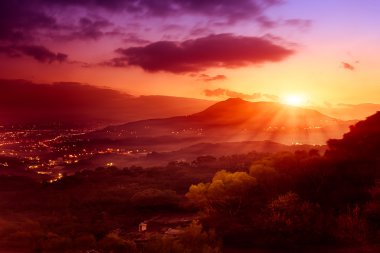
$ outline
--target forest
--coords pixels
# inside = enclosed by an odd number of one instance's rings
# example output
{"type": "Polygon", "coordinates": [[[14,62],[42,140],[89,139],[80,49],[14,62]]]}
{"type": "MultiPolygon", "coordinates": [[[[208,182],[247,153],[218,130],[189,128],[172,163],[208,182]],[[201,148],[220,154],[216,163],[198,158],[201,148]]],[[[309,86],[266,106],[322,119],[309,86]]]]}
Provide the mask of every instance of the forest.
{"type": "Polygon", "coordinates": [[[361,252],[357,248],[367,252],[378,252],[380,235],[380,112],[351,127],[342,139],[329,140],[327,150],[323,155],[317,150],[271,153],[259,153],[255,152],[220,157],[200,156],[191,163],[174,161],[163,167],[144,168],[135,166],[123,168],[109,167],[89,168],[71,175],[66,175],[54,182],[40,181],[33,177],[0,175],[0,252],[121,252],[187,252],[191,253],[236,252],[310,252],[352,252],[361,252]],[[138,227],[146,224],[146,230],[138,227]]]}

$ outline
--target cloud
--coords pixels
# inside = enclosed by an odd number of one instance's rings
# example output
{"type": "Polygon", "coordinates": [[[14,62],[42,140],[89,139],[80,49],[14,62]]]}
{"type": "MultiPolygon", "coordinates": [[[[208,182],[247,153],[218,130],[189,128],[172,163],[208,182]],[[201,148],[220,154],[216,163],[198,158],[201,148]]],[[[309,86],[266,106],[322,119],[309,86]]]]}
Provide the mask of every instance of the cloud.
{"type": "MultiPolygon", "coordinates": [[[[214,1],[192,0],[77,0],[13,0],[11,1],[0,1],[0,45],[15,44],[40,43],[48,39],[61,40],[95,40],[107,36],[119,36],[130,44],[143,45],[149,42],[143,38],[141,34],[133,35],[124,32],[128,22],[132,20],[139,24],[146,23],[147,18],[157,17],[165,18],[165,27],[169,33],[178,32],[180,25],[176,22],[179,17],[190,16],[198,21],[203,26],[212,27],[207,23],[218,22],[228,24],[234,24],[239,21],[247,20],[256,22],[256,17],[264,17],[264,12],[272,6],[281,4],[283,0],[222,0],[214,1]]],[[[213,32],[205,28],[198,28],[188,32],[194,37],[208,35],[213,32]]],[[[173,40],[177,38],[169,37],[173,40]]]]}
{"type": "Polygon", "coordinates": [[[284,1],[280,0],[222,0],[214,1],[192,0],[131,0],[127,1],[123,0],[110,0],[106,1],[102,0],[41,0],[46,4],[63,6],[74,5],[88,8],[97,7],[105,9],[109,11],[117,12],[124,11],[132,14],[136,14],[146,16],[168,16],[188,14],[203,15],[210,17],[217,17],[226,19],[230,22],[235,22],[239,20],[249,19],[255,16],[259,16],[269,7],[280,4],[284,1]]]}
{"type": "Polygon", "coordinates": [[[202,74],[200,75],[199,76],[200,80],[207,82],[214,81],[226,80],[228,78],[224,75],[219,75],[211,76],[206,74],[202,74]]]}
{"type": "Polygon", "coordinates": [[[9,46],[0,46],[0,54],[6,55],[7,56],[11,58],[15,58],[22,57],[22,53],[17,50],[13,47],[9,46]]]}
{"type": "Polygon", "coordinates": [[[279,102],[280,101],[280,97],[276,95],[270,94],[263,94],[263,97],[267,99],[275,102],[279,102]]]}
{"type": "Polygon", "coordinates": [[[132,66],[138,66],[147,71],[152,72],[163,71],[175,73],[182,73],[199,72],[209,68],[219,67],[232,68],[261,64],[267,62],[277,62],[282,60],[294,53],[293,51],[279,45],[274,44],[268,40],[258,37],[237,36],[230,34],[218,34],[191,40],[187,40],[182,42],[166,41],[155,42],[143,47],[132,47],[124,49],[121,48],[116,51],[120,56],[104,64],[117,67],[132,66]]]}
{"type": "Polygon", "coordinates": [[[150,41],[144,39],[139,36],[135,33],[127,33],[125,36],[125,38],[123,40],[125,43],[139,45],[144,45],[150,43],[150,41]]]}
{"type": "Polygon", "coordinates": [[[9,57],[14,58],[24,56],[22,55],[28,56],[33,58],[39,62],[44,63],[50,63],[57,62],[61,63],[67,61],[68,56],[66,54],[60,53],[55,53],[46,48],[46,47],[34,45],[23,45],[19,46],[6,46],[0,47],[0,53],[7,55],[9,57]]]}
{"type": "Polygon", "coordinates": [[[355,67],[349,63],[345,62],[343,62],[341,63],[343,68],[347,70],[354,71],[355,69],[355,67]]]}
{"type": "Polygon", "coordinates": [[[312,20],[306,19],[288,19],[283,22],[284,24],[284,25],[297,27],[301,30],[306,30],[310,29],[313,23],[312,20]]]}
{"type": "Polygon", "coordinates": [[[170,31],[182,31],[185,27],[181,25],[175,24],[168,24],[170,25],[166,25],[161,29],[165,32],[170,31]]]}
{"type": "Polygon", "coordinates": [[[205,89],[204,92],[205,96],[210,97],[220,97],[225,95],[225,91],[227,90],[219,88],[214,90],[205,89]]]}
{"type": "Polygon", "coordinates": [[[324,101],[324,105],[328,108],[332,108],[333,105],[331,105],[333,104],[327,101],[324,101]]]}
{"type": "Polygon", "coordinates": [[[246,94],[234,91],[228,90],[226,90],[225,93],[226,96],[231,97],[238,97],[243,99],[256,100],[261,98],[263,96],[259,93],[250,94],[246,94]]]}
{"type": "Polygon", "coordinates": [[[112,11],[122,10],[128,7],[134,5],[132,4],[139,1],[133,0],[81,0],[40,0],[41,3],[45,4],[61,6],[82,6],[88,8],[97,7],[106,9],[112,11]]]}
{"type": "Polygon", "coordinates": [[[278,102],[280,99],[278,96],[270,94],[260,93],[247,94],[227,89],[218,88],[213,90],[209,89],[205,89],[204,92],[205,96],[210,97],[221,97],[226,98],[224,97],[233,98],[239,98],[249,100],[269,100],[274,102],[278,102]]]}
{"type": "Polygon", "coordinates": [[[24,41],[32,39],[35,35],[34,33],[37,28],[44,29],[53,29],[57,27],[57,23],[55,18],[47,14],[40,9],[42,8],[35,8],[34,4],[38,2],[35,1],[21,1],[0,1],[0,40],[7,41],[24,41]]]}
{"type": "Polygon", "coordinates": [[[312,27],[313,21],[308,19],[295,19],[297,18],[292,19],[278,20],[273,20],[264,15],[262,16],[258,16],[256,19],[257,23],[263,28],[267,29],[271,29],[284,26],[293,27],[294,27],[302,31],[306,31],[310,29],[312,27]]]}
{"type": "Polygon", "coordinates": [[[99,18],[95,20],[93,20],[87,17],[83,17],[79,19],[77,31],[72,32],[70,36],[69,37],[73,39],[91,39],[96,40],[100,38],[105,35],[105,32],[102,30],[113,26],[114,25],[110,22],[104,19],[99,18]]]}
{"type": "Polygon", "coordinates": [[[278,22],[272,20],[265,16],[260,16],[256,18],[256,20],[259,24],[262,27],[267,29],[271,29],[274,28],[279,25],[278,22]]]}
{"type": "Polygon", "coordinates": [[[190,30],[189,35],[192,36],[196,37],[208,35],[212,34],[212,30],[208,27],[201,27],[195,26],[197,27],[194,27],[190,30]]]}
{"type": "Polygon", "coordinates": [[[68,56],[66,54],[60,53],[54,53],[48,49],[42,46],[37,46],[31,45],[33,46],[24,46],[18,47],[19,50],[26,55],[32,57],[38,61],[41,62],[45,63],[46,62],[51,63],[56,61],[61,63],[62,62],[66,61],[68,56]]]}
{"type": "MultiPolygon", "coordinates": [[[[49,37],[49,32],[58,37],[63,33],[66,37],[74,39],[96,39],[108,33],[102,30],[109,25],[110,15],[115,14],[136,20],[136,22],[145,22],[147,18],[155,17],[172,18],[176,18],[186,15],[196,16],[198,18],[207,18],[207,20],[227,24],[233,24],[239,21],[246,20],[251,21],[258,17],[264,17],[264,13],[269,7],[281,4],[284,0],[220,0],[216,1],[190,0],[75,0],[14,0],[10,1],[0,1],[0,40],[11,41],[29,41],[33,39],[37,40],[42,34],[49,37]],[[79,27],[73,24],[71,20],[79,20],[79,27]],[[102,20],[92,20],[94,16],[99,16],[102,20]],[[86,12],[88,17],[80,18],[86,12]],[[67,15],[70,15],[70,19],[67,19],[67,15]]],[[[179,26],[176,23],[166,25],[169,27],[179,26]]]]}
{"type": "MultiPolygon", "coordinates": [[[[91,18],[85,17],[80,18],[82,11],[59,8],[55,4],[56,1],[50,0],[18,0],[16,1],[0,1],[0,42],[3,41],[15,43],[22,43],[34,41],[40,41],[46,37],[60,39],[97,39],[104,35],[103,29],[114,25],[102,17],[91,18]],[[78,25],[72,23],[72,20],[78,20],[78,25]],[[70,20],[65,16],[68,12],[70,15],[70,20]]],[[[67,6],[74,5],[74,1],[62,1],[62,5],[67,6]]],[[[83,3],[89,1],[77,1],[83,3]]]]}
{"type": "Polygon", "coordinates": [[[238,98],[250,100],[256,100],[262,98],[262,97],[261,93],[247,94],[234,91],[226,89],[218,88],[219,89],[210,90],[208,89],[204,90],[204,94],[209,97],[225,97],[238,98]]]}

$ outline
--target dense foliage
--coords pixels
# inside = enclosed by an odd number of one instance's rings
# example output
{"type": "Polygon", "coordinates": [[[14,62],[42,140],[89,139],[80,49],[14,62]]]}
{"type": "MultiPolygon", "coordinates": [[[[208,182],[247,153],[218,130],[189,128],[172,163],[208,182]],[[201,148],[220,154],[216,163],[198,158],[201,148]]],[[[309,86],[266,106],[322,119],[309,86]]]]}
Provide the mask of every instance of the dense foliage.
{"type": "Polygon", "coordinates": [[[317,247],[372,245],[380,240],[380,185],[379,181],[380,133],[380,112],[353,127],[341,140],[329,140],[329,151],[323,155],[314,150],[268,154],[254,153],[221,157],[201,157],[192,163],[172,162],[165,167],[149,168],[132,167],[123,169],[103,168],[82,171],[53,183],[39,182],[31,178],[20,176],[0,176],[0,247],[6,249],[24,249],[28,252],[85,252],[92,249],[101,252],[218,252],[223,249],[252,248],[290,248],[317,247]],[[169,225],[170,217],[188,217],[198,221],[169,225]],[[148,222],[148,232],[138,233],[138,224],[144,221],[148,222]],[[169,217],[165,222],[157,223],[158,218],[169,217]]]}

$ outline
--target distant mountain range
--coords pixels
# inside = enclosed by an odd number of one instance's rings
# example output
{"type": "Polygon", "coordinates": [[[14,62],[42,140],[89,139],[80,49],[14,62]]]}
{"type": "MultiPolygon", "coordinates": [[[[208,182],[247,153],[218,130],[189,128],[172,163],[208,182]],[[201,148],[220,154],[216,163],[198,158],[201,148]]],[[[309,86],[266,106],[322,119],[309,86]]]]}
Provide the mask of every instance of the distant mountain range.
{"type": "MultiPolygon", "coordinates": [[[[221,104],[216,107],[211,107],[216,101],[199,99],[164,96],[134,96],[114,90],[85,84],[64,82],[49,84],[39,84],[24,80],[0,80],[0,125],[33,125],[45,127],[58,126],[62,127],[93,126],[104,126],[148,119],[171,117],[181,115],[193,115],[192,117],[202,121],[201,117],[205,118],[212,117],[215,124],[220,119],[222,124],[235,120],[239,121],[239,117],[244,121],[244,109],[250,115],[254,111],[268,114],[268,120],[284,122],[282,118],[276,119],[270,114],[277,113],[276,117],[286,116],[286,113],[278,114],[279,109],[264,103],[260,104],[266,111],[260,109],[258,104],[254,107],[238,108],[238,104],[228,112],[229,108],[220,108],[221,104]],[[217,111],[222,112],[222,116],[216,115],[217,111]],[[196,112],[201,112],[197,117],[196,112]],[[209,107],[208,111],[202,111],[209,107]],[[229,112],[228,121],[226,116],[229,112]],[[234,113],[241,110],[239,114],[234,113]]],[[[345,104],[333,107],[320,107],[310,108],[332,117],[345,120],[353,119],[357,120],[366,118],[380,109],[380,104],[369,104],[349,105],[345,104]]]]}
{"type": "Polygon", "coordinates": [[[327,146],[299,145],[285,145],[269,141],[248,141],[246,142],[230,142],[208,143],[200,143],[185,147],[175,151],[170,152],[158,153],[153,153],[148,155],[148,159],[152,160],[156,159],[156,160],[179,161],[193,161],[202,154],[203,156],[208,155],[216,157],[220,157],[229,155],[240,154],[246,154],[252,152],[264,153],[268,153],[285,152],[285,151],[292,152],[300,150],[308,151],[312,149],[318,150],[322,155],[325,151],[327,146]]]}
{"type": "Polygon", "coordinates": [[[0,125],[10,125],[14,124],[25,125],[50,126],[54,125],[69,126],[104,126],[112,124],[117,124],[150,118],[168,117],[172,116],[190,114],[204,109],[213,104],[215,102],[206,100],[188,98],[161,96],[143,96],[137,97],[110,89],[76,83],[37,84],[23,80],[0,80],[0,125]]]}
{"type": "Polygon", "coordinates": [[[339,104],[335,106],[331,107],[315,107],[311,108],[314,109],[323,113],[330,116],[344,120],[363,120],[379,111],[380,111],[380,104],[366,103],[362,103],[364,104],[339,104]]]}
{"type": "Polygon", "coordinates": [[[329,138],[337,138],[344,134],[354,122],[350,121],[342,121],[322,114],[314,110],[283,105],[278,103],[268,102],[250,102],[236,98],[232,98],[225,101],[219,102],[198,113],[182,116],[159,119],[154,119],[132,122],[122,125],[110,127],[90,134],[90,138],[100,139],[125,140],[129,143],[132,139],[135,141],[142,140],[146,143],[148,139],[153,146],[157,139],[160,144],[166,141],[175,143],[186,142],[185,144],[201,142],[233,142],[269,140],[285,144],[305,143],[306,144],[324,144],[329,138]]]}

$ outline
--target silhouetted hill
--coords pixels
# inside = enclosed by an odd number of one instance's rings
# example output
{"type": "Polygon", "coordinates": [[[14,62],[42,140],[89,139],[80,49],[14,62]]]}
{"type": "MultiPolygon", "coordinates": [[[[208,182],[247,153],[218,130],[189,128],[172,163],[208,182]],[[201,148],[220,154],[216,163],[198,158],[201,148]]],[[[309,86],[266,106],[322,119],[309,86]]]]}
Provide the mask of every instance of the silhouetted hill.
{"type": "Polygon", "coordinates": [[[198,142],[202,140],[206,142],[216,142],[233,141],[235,142],[246,141],[269,140],[282,143],[290,144],[294,143],[323,144],[329,139],[338,137],[348,130],[349,123],[326,116],[316,111],[269,102],[249,102],[234,98],[219,102],[198,113],[186,116],[175,117],[163,119],[152,119],[128,123],[120,126],[109,127],[104,130],[94,133],[92,136],[99,138],[136,138],[166,136],[174,137],[179,140],[182,138],[196,138],[198,142]]]}
{"type": "Polygon", "coordinates": [[[204,156],[210,156],[219,157],[231,155],[246,154],[252,152],[265,153],[269,153],[286,152],[284,151],[293,152],[299,150],[308,151],[312,149],[317,149],[322,155],[327,147],[325,146],[303,145],[285,145],[269,141],[247,141],[245,142],[232,142],[210,143],[200,143],[196,144],[186,147],[180,149],[176,151],[159,154],[163,157],[168,157],[172,160],[183,160],[190,161],[194,160],[201,155],[204,156]]]}
{"type": "Polygon", "coordinates": [[[376,163],[380,168],[380,162],[379,158],[380,152],[380,112],[377,113],[369,117],[365,120],[361,121],[354,125],[350,127],[350,131],[344,135],[342,139],[329,140],[328,144],[329,146],[329,155],[336,156],[343,158],[360,159],[370,160],[376,163]]]}
{"type": "Polygon", "coordinates": [[[94,124],[100,124],[104,125],[117,124],[149,118],[158,117],[167,117],[193,113],[203,109],[212,104],[211,101],[196,99],[175,97],[159,96],[145,96],[137,97],[107,88],[103,88],[77,83],[36,84],[25,80],[0,80],[0,125],[19,124],[55,125],[59,124],[64,125],[85,125],[90,126],[94,124]]]}
{"type": "Polygon", "coordinates": [[[281,126],[306,127],[335,123],[339,123],[340,121],[322,114],[317,111],[298,107],[289,106],[272,102],[250,102],[237,98],[231,98],[227,100],[217,103],[203,111],[191,116],[194,120],[205,121],[213,120],[211,124],[216,125],[220,124],[221,125],[240,124],[247,123],[251,125],[259,123],[262,125],[281,126]]]}

